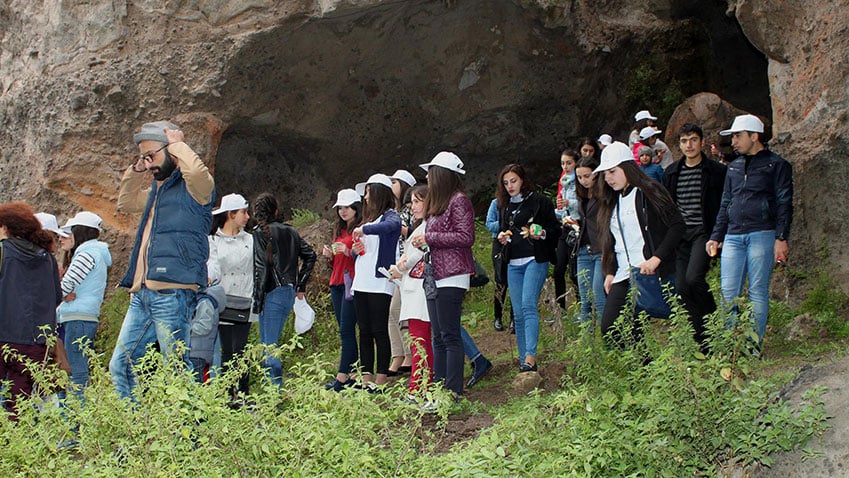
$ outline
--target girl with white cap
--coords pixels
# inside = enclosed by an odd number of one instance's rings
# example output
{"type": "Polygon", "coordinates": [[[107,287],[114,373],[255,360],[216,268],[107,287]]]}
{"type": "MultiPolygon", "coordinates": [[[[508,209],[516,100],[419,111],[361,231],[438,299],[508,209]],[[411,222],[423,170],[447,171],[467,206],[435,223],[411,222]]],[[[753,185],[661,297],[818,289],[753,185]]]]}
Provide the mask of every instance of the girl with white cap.
{"type": "Polygon", "coordinates": [[[428,293],[427,306],[432,328],[434,359],[434,381],[444,381],[444,387],[452,392],[458,400],[463,394],[464,349],[462,344],[460,320],[462,303],[465,293],[470,288],[470,279],[475,270],[471,248],[475,239],[474,211],[471,201],[463,191],[462,177],[465,173],[463,163],[457,155],[449,152],[440,152],[428,163],[420,165],[427,171],[428,191],[423,207],[427,224],[425,234],[414,234],[409,243],[414,247],[428,249],[432,268],[432,277],[425,276],[425,284],[429,283],[435,286],[435,297],[428,293]]]}
{"type": "Polygon", "coordinates": [[[353,281],[355,274],[355,261],[350,253],[353,242],[352,231],[363,221],[361,196],[354,189],[342,189],[337,194],[337,200],[333,206],[336,210],[337,220],[335,224],[332,243],[323,247],[322,253],[332,268],[329,282],[332,305],[339,329],[341,344],[341,352],[338,370],[334,379],[324,387],[329,390],[341,391],[344,387],[354,385],[351,373],[358,358],[358,350],[356,332],[357,318],[352,291],[353,281]]]}
{"type": "Polygon", "coordinates": [[[99,322],[100,310],[106,289],[108,268],[113,264],[108,244],[98,240],[102,229],[102,219],[95,213],[83,211],[78,213],[63,226],[65,233],[70,232],[72,243],[69,253],[71,260],[61,281],[63,301],[58,308],[59,335],[65,343],[68,360],[71,370],[70,379],[76,397],[82,397],[82,389],[87,386],[89,379],[89,368],[88,351],[92,349],[99,322]]]}
{"type": "MultiPolygon", "coordinates": [[[[663,186],[649,178],[635,162],[631,149],[623,143],[615,142],[603,150],[600,165],[594,172],[604,174],[605,184],[600,190],[598,220],[598,231],[602,244],[602,267],[605,274],[604,288],[608,295],[601,318],[601,332],[622,348],[626,346],[618,331],[612,329],[614,322],[626,304],[633,274],[656,276],[663,282],[674,281],[676,248],[685,231],[685,224],[682,215],[663,186]]],[[[642,339],[642,329],[635,306],[634,313],[626,315],[631,322],[632,339],[635,343],[642,339]]]]}
{"type": "MultiPolygon", "coordinates": [[[[218,329],[221,346],[221,358],[222,370],[226,371],[235,356],[242,353],[247,345],[250,328],[250,311],[253,292],[253,269],[254,245],[252,236],[244,230],[250,218],[248,201],[240,194],[233,193],[222,197],[220,206],[213,211],[213,232],[209,237],[210,259],[208,265],[211,284],[218,283],[223,287],[226,294],[225,311],[220,314],[218,329]]],[[[249,390],[249,373],[239,377],[237,386],[231,393],[231,399],[236,400],[236,393],[248,394],[249,390]]]]}
{"type": "Polygon", "coordinates": [[[352,252],[356,257],[353,285],[355,306],[360,335],[360,359],[366,390],[379,391],[378,387],[386,383],[391,359],[391,352],[388,326],[390,302],[396,286],[378,269],[387,269],[396,262],[398,242],[401,232],[401,220],[395,208],[395,199],[390,178],[383,174],[373,174],[366,183],[358,185],[365,191],[364,224],[353,229],[352,252]]]}

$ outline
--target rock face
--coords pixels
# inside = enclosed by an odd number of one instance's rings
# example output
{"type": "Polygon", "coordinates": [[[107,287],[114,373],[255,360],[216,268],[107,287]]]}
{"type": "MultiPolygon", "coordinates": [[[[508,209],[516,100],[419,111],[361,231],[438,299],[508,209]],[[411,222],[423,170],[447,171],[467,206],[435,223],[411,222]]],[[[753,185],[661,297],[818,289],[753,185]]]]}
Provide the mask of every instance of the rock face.
{"type": "MultiPolygon", "coordinates": [[[[483,209],[492,193],[497,170],[506,162],[523,161],[537,184],[552,185],[559,171],[558,151],[604,131],[624,140],[634,112],[648,107],[666,122],[676,106],[691,94],[709,90],[743,109],[768,117],[770,112],[764,57],[747,43],[735,19],[725,16],[726,2],[667,1],[635,2],[612,1],[474,0],[434,2],[215,0],[184,2],[93,0],[84,3],[9,1],[0,6],[0,143],[0,200],[24,199],[63,218],[84,207],[104,216],[113,248],[123,249],[138,219],[114,213],[119,176],[137,153],[130,135],[144,122],[168,118],[181,124],[190,143],[214,170],[219,195],[239,191],[252,198],[264,190],[276,192],[285,208],[327,209],[336,189],[353,185],[374,172],[406,168],[423,178],[418,166],[442,148],[455,151],[467,162],[467,187],[483,209]]],[[[743,25],[760,14],[743,4],[737,13],[743,25]]],[[[781,51],[790,51],[798,44],[782,44],[781,51]]]]}
{"type": "Polygon", "coordinates": [[[849,276],[849,240],[845,232],[849,226],[846,191],[849,186],[849,124],[846,119],[849,108],[849,78],[846,67],[849,48],[849,18],[846,14],[849,1],[841,0],[830,2],[757,2],[742,0],[731,3],[745,34],[768,59],[768,71],[773,110],[773,138],[771,147],[794,165],[795,213],[791,239],[792,261],[806,267],[826,265],[834,269],[836,283],[845,285],[849,276]]]}

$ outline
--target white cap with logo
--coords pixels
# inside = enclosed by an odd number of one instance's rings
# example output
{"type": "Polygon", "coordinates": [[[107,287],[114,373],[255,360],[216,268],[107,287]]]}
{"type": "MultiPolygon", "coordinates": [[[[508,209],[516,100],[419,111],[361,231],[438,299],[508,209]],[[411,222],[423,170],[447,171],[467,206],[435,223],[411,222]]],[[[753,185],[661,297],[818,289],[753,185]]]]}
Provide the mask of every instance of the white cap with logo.
{"type": "Polygon", "coordinates": [[[417,182],[414,176],[409,172],[403,169],[399,169],[389,178],[392,179],[398,180],[403,182],[410,186],[414,186],[417,182]]]}
{"type": "Polygon", "coordinates": [[[428,171],[431,166],[438,166],[463,175],[466,173],[463,169],[464,164],[460,158],[453,153],[444,151],[439,153],[428,163],[420,164],[420,167],[426,171],[428,171]]]}
{"type": "Polygon", "coordinates": [[[380,184],[387,187],[391,190],[392,186],[390,177],[384,174],[378,173],[370,176],[366,182],[359,183],[355,186],[355,190],[360,196],[364,196],[366,191],[366,186],[370,184],[380,184]]]}
{"type": "Polygon", "coordinates": [[[746,131],[750,132],[763,133],[764,131],[764,123],[757,117],[750,114],[736,116],[729,129],[720,131],[719,135],[728,136],[734,133],[746,131]]]}
{"type": "Polygon", "coordinates": [[[361,195],[357,191],[353,189],[348,188],[338,191],[337,195],[337,199],[333,206],[334,207],[346,206],[350,206],[357,202],[361,202],[361,195]]]}
{"type": "Polygon", "coordinates": [[[657,121],[657,117],[651,115],[651,113],[647,110],[642,110],[638,112],[634,115],[635,122],[645,119],[649,119],[653,121],[657,121]]]}
{"type": "Polygon", "coordinates": [[[52,214],[47,213],[43,212],[35,213],[35,216],[40,222],[42,226],[42,229],[55,233],[65,238],[69,237],[69,234],[64,231],[58,226],[58,222],[56,217],[52,214]]]}
{"type": "Polygon", "coordinates": [[[639,135],[642,140],[645,140],[653,136],[661,133],[662,131],[651,126],[647,126],[640,130],[639,135]]]}
{"type": "Polygon", "coordinates": [[[93,228],[102,231],[102,218],[97,214],[87,211],[82,211],[77,213],[74,217],[70,218],[62,228],[65,232],[70,232],[73,226],[80,225],[93,228]]]}
{"type": "Polygon", "coordinates": [[[604,148],[601,153],[601,161],[599,166],[594,171],[594,173],[602,172],[618,166],[625,161],[634,161],[634,155],[630,148],[626,145],[617,141],[604,148]]]}
{"type": "Polygon", "coordinates": [[[220,207],[217,209],[212,211],[212,215],[216,215],[224,212],[241,210],[250,207],[247,201],[241,194],[232,193],[222,197],[220,207]]]}

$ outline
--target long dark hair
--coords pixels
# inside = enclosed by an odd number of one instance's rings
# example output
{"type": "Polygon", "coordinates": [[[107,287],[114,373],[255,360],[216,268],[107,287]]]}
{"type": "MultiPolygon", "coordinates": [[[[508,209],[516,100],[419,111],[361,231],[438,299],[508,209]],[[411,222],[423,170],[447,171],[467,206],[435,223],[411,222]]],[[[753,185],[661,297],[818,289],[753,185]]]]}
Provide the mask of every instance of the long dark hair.
{"type": "Polygon", "coordinates": [[[523,166],[517,163],[512,163],[503,167],[499,173],[497,181],[496,198],[499,209],[506,207],[510,199],[510,197],[503,183],[503,179],[506,174],[512,172],[516,174],[522,181],[522,186],[521,193],[525,198],[528,193],[532,191],[534,187],[533,183],[527,175],[523,166]]]}
{"type": "MultiPolygon", "coordinates": [[[[623,171],[628,182],[627,188],[638,188],[643,194],[646,200],[659,215],[662,221],[667,224],[677,211],[677,207],[664,187],[659,183],[649,178],[634,161],[624,161],[618,165],[623,171]]],[[[613,212],[618,202],[621,192],[613,189],[605,181],[598,197],[599,204],[598,219],[598,228],[602,243],[602,251],[612,250],[613,240],[610,229],[610,224],[613,212]]]]}
{"type": "Polygon", "coordinates": [[[597,157],[599,154],[599,148],[597,143],[589,137],[583,137],[578,148],[578,153],[580,156],[580,152],[583,146],[587,145],[593,148],[593,153],[592,157],[597,157]]]}
{"type": "Polygon", "coordinates": [[[391,189],[382,184],[376,183],[371,183],[366,185],[368,197],[365,204],[363,216],[363,222],[371,222],[375,220],[385,212],[390,209],[395,209],[396,199],[391,189]]]}
{"type": "Polygon", "coordinates": [[[42,229],[41,224],[34,214],[34,212],[28,204],[21,202],[11,202],[0,205],[0,226],[6,226],[9,236],[26,240],[41,248],[45,249],[52,254],[55,250],[56,245],[53,237],[51,233],[42,229]]]}
{"type": "Polygon", "coordinates": [[[464,192],[463,182],[460,174],[443,167],[434,165],[429,168],[427,173],[428,191],[424,201],[424,216],[429,217],[436,216],[443,213],[447,209],[451,199],[456,192],[464,192]]]}
{"type": "Polygon", "coordinates": [[[270,193],[264,192],[255,199],[253,206],[253,215],[258,225],[266,239],[266,258],[269,264],[273,262],[273,258],[270,229],[270,224],[278,221],[279,209],[277,199],[270,193]]]}
{"type": "Polygon", "coordinates": [[[74,241],[73,247],[68,251],[69,257],[73,257],[78,247],[88,240],[99,238],[100,232],[95,228],[83,225],[74,225],[71,230],[74,241]]]}
{"type": "Polygon", "coordinates": [[[363,207],[362,202],[357,201],[348,206],[355,211],[355,217],[349,222],[344,221],[338,214],[338,205],[335,209],[336,213],[336,222],[334,227],[333,238],[339,237],[343,229],[350,233],[355,228],[361,224],[363,220],[363,207]]]}
{"type": "MultiPolygon", "coordinates": [[[[590,197],[598,197],[600,194],[600,189],[604,186],[603,174],[597,174],[592,186],[592,190],[589,190],[583,186],[579,180],[575,180],[576,192],[577,199],[587,199],[590,197]]],[[[590,169],[594,171],[599,165],[599,161],[593,157],[581,157],[576,163],[575,170],[577,175],[577,169],[582,167],[590,169]]]]}
{"type": "Polygon", "coordinates": [[[400,186],[399,190],[399,194],[396,198],[396,205],[395,210],[399,211],[403,208],[407,194],[411,186],[404,181],[397,179],[392,179],[393,182],[397,182],[400,186]]]}

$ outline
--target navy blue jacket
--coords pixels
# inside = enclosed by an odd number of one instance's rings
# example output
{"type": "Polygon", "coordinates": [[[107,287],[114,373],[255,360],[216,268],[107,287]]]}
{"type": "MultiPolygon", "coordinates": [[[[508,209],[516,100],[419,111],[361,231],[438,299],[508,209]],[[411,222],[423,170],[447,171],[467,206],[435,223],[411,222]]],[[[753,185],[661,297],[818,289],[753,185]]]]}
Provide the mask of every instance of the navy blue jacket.
{"type": "Polygon", "coordinates": [[[196,284],[200,287],[204,287],[208,284],[207,271],[207,261],[209,254],[208,234],[211,227],[212,215],[212,205],[215,199],[214,190],[207,204],[200,204],[192,197],[187,188],[179,167],[160,186],[154,180],[137,232],[127,272],[119,285],[128,288],[132,287],[143,232],[153,207],[156,208],[151,228],[147,259],[148,266],[146,279],[177,284],[196,284]]]}
{"type": "Polygon", "coordinates": [[[726,234],[745,234],[759,231],[774,230],[776,240],[788,240],[792,218],[792,201],[793,193],[792,168],[789,162],[766,148],[752,156],[741,155],[728,166],[720,207],[711,236],[712,240],[722,242],[726,234]]]}
{"type": "Polygon", "coordinates": [[[56,321],[56,307],[61,301],[62,295],[56,261],[52,254],[26,240],[15,238],[0,240],[0,250],[2,250],[2,262],[0,262],[0,342],[26,345],[45,344],[46,335],[55,331],[56,321]],[[48,327],[46,331],[40,328],[44,326],[48,327]]]}

